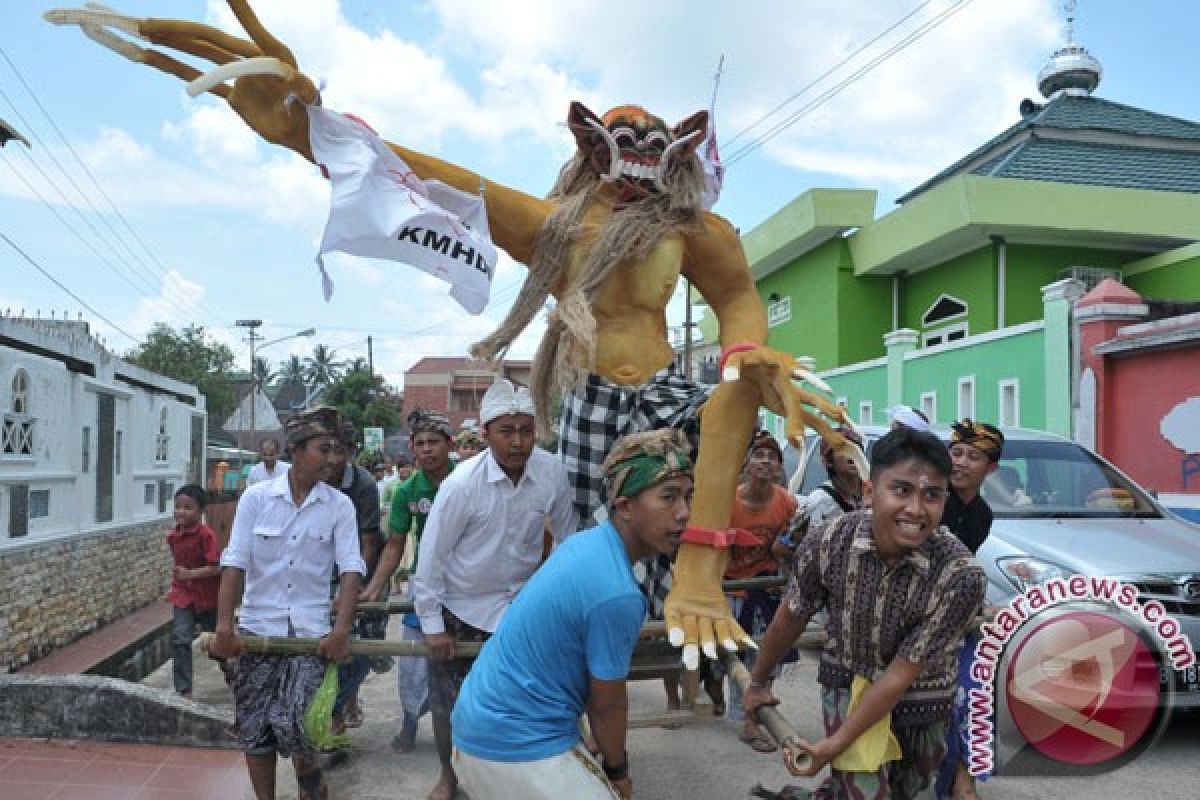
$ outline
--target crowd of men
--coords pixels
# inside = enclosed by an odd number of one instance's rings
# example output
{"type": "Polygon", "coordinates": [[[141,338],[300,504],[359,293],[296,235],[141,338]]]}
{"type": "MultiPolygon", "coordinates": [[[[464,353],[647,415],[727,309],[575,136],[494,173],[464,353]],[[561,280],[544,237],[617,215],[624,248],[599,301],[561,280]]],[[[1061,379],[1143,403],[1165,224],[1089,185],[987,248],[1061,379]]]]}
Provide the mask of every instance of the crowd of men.
{"type": "MultiPolygon", "coordinates": [[[[387,599],[398,566],[408,563],[407,595],[416,609],[402,618],[400,639],[426,644],[429,657],[396,659],[395,667],[402,719],[391,745],[398,754],[412,751],[420,717],[430,713],[441,771],[430,800],[451,800],[461,788],[473,798],[632,798],[625,684],[638,635],[656,600],[638,565],[669,562],[689,521],[694,447],[682,432],[668,428],[618,438],[602,462],[604,521],[581,532],[574,490],[560,458],[535,445],[534,405],[527,391],[501,379],[482,398],[480,430],[454,434],[445,414],[417,409],[408,418],[411,458],[402,477],[355,466],[355,430],[330,407],[302,413],[286,423],[288,467],[266,446],[260,478],[241,497],[222,566],[211,656],[227,660],[235,700],[237,735],[258,798],[274,798],[277,756],[291,757],[301,799],[328,797],[321,758],[304,730],[305,713],[330,661],[340,665],[334,732],[363,723],[357,692],[370,671],[390,672],[394,660],[350,655],[351,638],[384,638],[388,615],[355,613],[358,602],[387,599]],[[239,635],[314,637],[321,644],[309,655],[247,655],[239,635]],[[483,644],[476,659],[460,657],[460,644],[483,644]]],[[[860,476],[851,459],[826,448],[821,453],[829,479],[808,496],[796,497],[781,485],[783,457],[778,441],[761,431],[748,443],[731,526],[737,529],[726,578],[748,578],[782,572],[790,576],[787,590],[748,590],[731,597],[733,615],[762,645],[757,654],[744,654],[753,679],[747,691],[733,696],[726,713],[742,721],[738,738],[758,751],[777,747],[756,722],[757,709],[777,702],[770,681],[814,616],[829,632],[818,670],[825,738],[799,744],[805,764],[784,753],[790,771],[806,777],[831,769],[809,797],[912,797],[936,782],[937,797],[976,799],[974,780],[962,765],[964,662],[976,617],[983,611],[984,576],[972,557],[990,530],[991,513],[978,489],[998,465],[1004,436],[992,426],[965,420],[953,425],[949,448],[913,409],[897,408],[892,430],[872,444],[869,476],[860,476]]],[[[720,711],[725,705],[721,669],[707,665],[704,684],[720,711]]]]}

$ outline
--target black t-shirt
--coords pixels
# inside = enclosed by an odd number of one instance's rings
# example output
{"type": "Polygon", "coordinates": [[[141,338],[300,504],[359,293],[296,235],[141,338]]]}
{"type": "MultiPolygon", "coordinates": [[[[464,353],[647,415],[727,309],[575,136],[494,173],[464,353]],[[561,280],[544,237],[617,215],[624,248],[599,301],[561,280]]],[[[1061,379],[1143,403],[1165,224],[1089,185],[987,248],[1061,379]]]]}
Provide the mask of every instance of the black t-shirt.
{"type": "Polygon", "coordinates": [[[976,553],[989,534],[993,519],[993,514],[987,502],[978,494],[970,503],[964,504],[955,491],[951,489],[943,513],[942,524],[955,534],[972,553],[976,553]]]}

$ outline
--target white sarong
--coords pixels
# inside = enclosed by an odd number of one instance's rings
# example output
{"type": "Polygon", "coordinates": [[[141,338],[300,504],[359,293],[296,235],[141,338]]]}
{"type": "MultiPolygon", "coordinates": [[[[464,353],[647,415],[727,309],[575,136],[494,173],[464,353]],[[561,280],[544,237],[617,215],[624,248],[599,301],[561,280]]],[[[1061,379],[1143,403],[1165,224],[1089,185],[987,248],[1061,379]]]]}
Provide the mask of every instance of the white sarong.
{"type": "Polygon", "coordinates": [[[499,762],[479,759],[454,747],[452,763],[461,786],[473,800],[561,800],[566,797],[575,800],[619,800],[619,794],[605,778],[602,771],[580,743],[571,749],[548,759],[520,762],[499,762]]]}

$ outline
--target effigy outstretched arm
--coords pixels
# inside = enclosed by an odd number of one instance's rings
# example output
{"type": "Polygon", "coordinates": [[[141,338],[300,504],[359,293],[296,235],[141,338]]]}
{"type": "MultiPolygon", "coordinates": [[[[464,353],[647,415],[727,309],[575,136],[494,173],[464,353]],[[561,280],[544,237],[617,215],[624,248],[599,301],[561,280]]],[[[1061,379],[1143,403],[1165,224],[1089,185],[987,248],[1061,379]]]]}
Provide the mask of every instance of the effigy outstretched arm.
{"type": "MultiPolygon", "coordinates": [[[[196,95],[207,92],[222,98],[249,126],[267,141],[287,148],[313,162],[306,105],[320,104],[320,94],[314,82],[302,72],[291,49],[263,26],[246,0],[229,0],[230,8],[250,39],[240,38],[205,24],[184,20],[131,17],[89,2],[82,8],[53,9],[43,15],[52,24],[77,26],[92,40],[134,62],[143,64],[188,82],[189,93],[196,95]],[[217,67],[203,71],[162,50],[170,50],[209,61],[217,67]]],[[[478,174],[448,162],[389,142],[389,146],[424,180],[436,179],[470,194],[485,191],[489,226],[493,239],[519,262],[529,263],[540,230],[553,206],[547,201],[484,179],[478,174]]]]}

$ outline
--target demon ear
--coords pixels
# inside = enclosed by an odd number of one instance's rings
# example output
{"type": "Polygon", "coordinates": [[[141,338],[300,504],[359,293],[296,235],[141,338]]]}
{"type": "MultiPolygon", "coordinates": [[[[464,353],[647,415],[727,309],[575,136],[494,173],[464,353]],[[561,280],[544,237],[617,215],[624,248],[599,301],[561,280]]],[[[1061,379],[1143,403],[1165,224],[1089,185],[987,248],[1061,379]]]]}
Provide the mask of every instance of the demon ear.
{"type": "Polygon", "coordinates": [[[580,102],[574,100],[570,105],[567,122],[570,129],[576,140],[578,149],[583,153],[588,154],[593,148],[598,133],[597,128],[604,129],[600,118],[580,102]]]}
{"type": "Polygon", "coordinates": [[[679,122],[672,130],[675,140],[672,144],[672,156],[678,155],[685,158],[693,154],[706,137],[709,115],[708,110],[701,110],[679,122]],[[678,148],[673,147],[676,143],[680,144],[678,148]]]}

